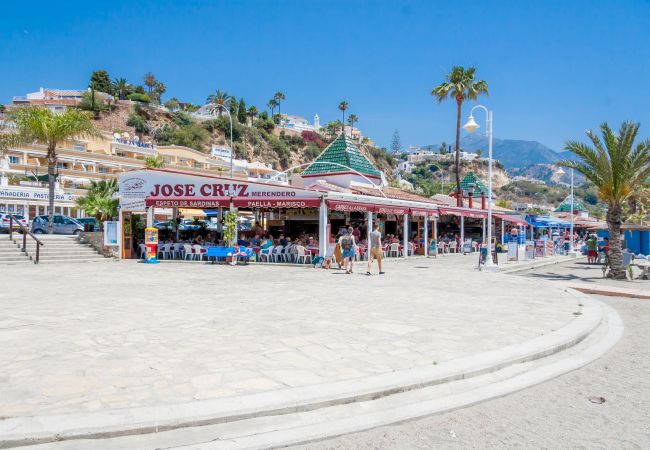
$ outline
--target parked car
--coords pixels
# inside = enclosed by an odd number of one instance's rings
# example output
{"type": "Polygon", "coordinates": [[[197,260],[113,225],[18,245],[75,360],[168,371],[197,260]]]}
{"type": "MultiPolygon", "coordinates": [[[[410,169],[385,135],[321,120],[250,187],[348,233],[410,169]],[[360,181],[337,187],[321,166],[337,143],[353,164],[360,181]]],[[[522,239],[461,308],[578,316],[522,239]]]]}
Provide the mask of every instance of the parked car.
{"type": "Polygon", "coordinates": [[[92,232],[93,231],[100,231],[101,227],[101,225],[100,221],[93,217],[88,217],[84,218],[76,218],[75,220],[84,226],[84,230],[92,232]]]}
{"type": "MultiPolygon", "coordinates": [[[[53,220],[53,234],[67,234],[76,235],[83,231],[84,231],[84,226],[77,221],[77,220],[67,216],[59,215],[54,215],[53,220]]],[[[48,216],[45,215],[35,217],[32,223],[32,232],[36,234],[44,234],[48,233],[48,216]]]]}
{"type": "MultiPolygon", "coordinates": [[[[0,230],[6,231],[8,232],[10,225],[10,220],[9,213],[4,212],[0,212],[0,230]]],[[[23,226],[28,227],[27,220],[22,215],[18,214],[13,214],[14,220],[18,219],[23,226]]],[[[14,222],[13,225],[13,229],[18,229],[20,228],[19,224],[14,222]]]]}

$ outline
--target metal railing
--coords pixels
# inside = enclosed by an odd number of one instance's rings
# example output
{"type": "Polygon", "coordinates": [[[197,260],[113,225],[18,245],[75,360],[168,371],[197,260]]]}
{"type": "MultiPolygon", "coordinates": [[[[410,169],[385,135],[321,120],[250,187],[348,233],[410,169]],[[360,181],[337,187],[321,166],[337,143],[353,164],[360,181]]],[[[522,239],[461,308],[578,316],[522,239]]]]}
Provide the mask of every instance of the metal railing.
{"type": "Polygon", "coordinates": [[[39,263],[40,255],[40,247],[44,245],[42,241],[37,238],[30,230],[21,223],[19,219],[15,218],[13,214],[9,213],[10,222],[9,223],[9,239],[13,241],[13,224],[14,222],[18,225],[22,232],[23,240],[21,252],[27,253],[26,245],[27,243],[27,238],[28,234],[36,243],[36,253],[34,263],[37,264],[39,263]]]}

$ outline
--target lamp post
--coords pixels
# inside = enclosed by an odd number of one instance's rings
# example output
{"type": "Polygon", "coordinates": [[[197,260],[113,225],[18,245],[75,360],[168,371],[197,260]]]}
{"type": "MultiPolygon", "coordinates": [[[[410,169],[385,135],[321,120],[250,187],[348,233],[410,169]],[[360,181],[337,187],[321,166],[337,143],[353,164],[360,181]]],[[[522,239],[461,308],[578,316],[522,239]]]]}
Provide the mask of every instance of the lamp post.
{"type": "Polygon", "coordinates": [[[488,210],[487,243],[488,241],[486,259],[484,265],[484,270],[493,271],[499,271],[498,266],[494,264],[491,253],[492,235],[492,144],[493,140],[492,117],[492,112],[482,105],[476,105],[471,109],[468,121],[463,127],[470,134],[480,127],[475,121],[473,115],[473,111],[478,108],[484,110],[486,114],[486,133],[488,140],[488,210]]]}
{"type": "MultiPolygon", "coordinates": [[[[570,250],[569,254],[573,256],[575,255],[574,246],[574,171],[572,167],[570,170],[570,203],[571,207],[570,216],[570,250]]],[[[566,174],[561,167],[555,173],[560,176],[566,174]]]]}

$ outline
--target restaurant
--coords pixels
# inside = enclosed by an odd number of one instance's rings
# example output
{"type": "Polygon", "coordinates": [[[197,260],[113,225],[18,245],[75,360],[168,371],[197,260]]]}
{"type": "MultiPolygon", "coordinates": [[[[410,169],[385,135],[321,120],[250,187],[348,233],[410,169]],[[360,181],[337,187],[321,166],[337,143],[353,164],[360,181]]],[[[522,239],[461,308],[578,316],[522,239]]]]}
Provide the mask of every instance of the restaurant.
{"type": "MultiPolygon", "coordinates": [[[[465,220],[479,219],[483,226],[482,234],[477,237],[479,244],[484,239],[487,211],[479,208],[455,207],[435,199],[387,186],[382,175],[358,149],[349,137],[340,134],[299,177],[295,177],[290,185],[195,174],[165,169],[143,169],[119,174],[119,199],[120,203],[119,240],[121,258],[141,256],[141,230],[155,226],[170,217],[172,226],[160,240],[179,244],[178,257],[183,257],[181,242],[199,241],[202,246],[222,246],[232,244],[223,242],[223,224],[225,212],[231,211],[237,214],[236,240],[243,246],[254,246],[255,241],[268,237],[278,246],[287,247],[296,241],[311,253],[323,255],[342,229],[352,227],[359,242],[364,242],[374,223],[378,223],[392,256],[426,255],[450,242],[438,242],[438,222],[458,224],[458,235],[446,237],[446,241],[465,242],[465,220]],[[179,224],[188,223],[184,230],[179,224]]],[[[518,220],[504,215],[500,221],[518,220]]]]}

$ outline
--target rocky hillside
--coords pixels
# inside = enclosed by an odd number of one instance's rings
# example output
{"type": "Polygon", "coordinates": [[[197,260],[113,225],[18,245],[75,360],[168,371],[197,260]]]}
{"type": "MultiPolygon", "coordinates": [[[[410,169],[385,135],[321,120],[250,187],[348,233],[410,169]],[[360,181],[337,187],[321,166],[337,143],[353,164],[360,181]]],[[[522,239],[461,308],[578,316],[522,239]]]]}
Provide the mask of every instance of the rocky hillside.
{"type": "MultiPolygon", "coordinates": [[[[161,107],[129,101],[119,101],[113,110],[103,112],[98,120],[98,126],[106,132],[127,132],[132,135],[137,134],[144,141],[150,141],[160,145],[183,145],[209,154],[212,144],[221,145],[229,144],[230,126],[228,118],[224,116],[206,120],[197,118],[184,111],[170,112],[161,107]]],[[[245,123],[241,123],[233,116],[233,137],[235,158],[271,164],[276,170],[284,170],[288,168],[313,161],[334,137],[311,132],[298,133],[287,130],[278,129],[269,118],[254,118],[252,125],[249,117],[245,123]]],[[[363,144],[358,144],[361,151],[381,170],[390,178],[395,161],[393,156],[378,148],[363,144]]]]}

